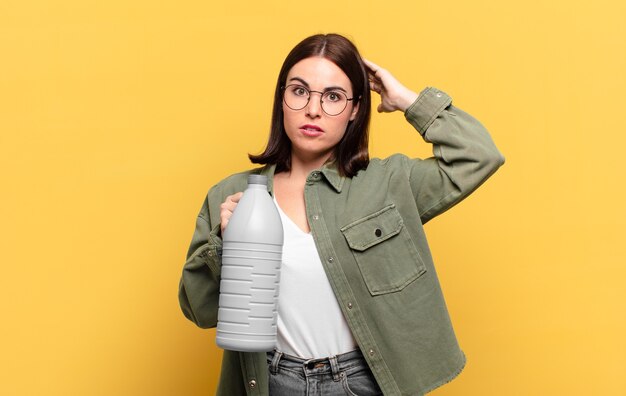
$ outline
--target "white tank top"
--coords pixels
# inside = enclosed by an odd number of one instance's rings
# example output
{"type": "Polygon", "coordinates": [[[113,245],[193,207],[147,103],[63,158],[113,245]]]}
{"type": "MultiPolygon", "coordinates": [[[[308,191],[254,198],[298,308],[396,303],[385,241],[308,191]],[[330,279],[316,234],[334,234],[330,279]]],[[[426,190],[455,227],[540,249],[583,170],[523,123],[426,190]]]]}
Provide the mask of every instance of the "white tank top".
{"type": "Polygon", "coordinates": [[[277,327],[277,349],[283,353],[307,359],[327,357],[355,350],[357,346],[333,292],[319,257],[312,235],[301,230],[280,208],[274,197],[281,218],[284,231],[284,242],[280,275],[277,327]]]}

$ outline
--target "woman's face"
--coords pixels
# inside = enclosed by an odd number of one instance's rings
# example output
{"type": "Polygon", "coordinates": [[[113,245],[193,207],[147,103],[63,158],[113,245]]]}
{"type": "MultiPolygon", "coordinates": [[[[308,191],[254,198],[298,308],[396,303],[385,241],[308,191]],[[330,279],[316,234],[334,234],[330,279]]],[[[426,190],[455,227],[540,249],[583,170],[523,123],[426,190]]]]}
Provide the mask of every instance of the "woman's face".
{"type": "Polygon", "coordinates": [[[326,161],[332,153],[333,149],[342,138],[345,133],[348,123],[355,118],[358,111],[358,102],[355,106],[353,101],[348,101],[344,111],[337,115],[330,115],[323,111],[320,101],[321,94],[330,91],[338,93],[338,96],[331,93],[324,100],[329,103],[344,93],[346,98],[353,98],[353,92],[349,78],[336,64],[322,57],[311,57],[302,60],[295,64],[288,73],[284,95],[288,94],[287,90],[292,90],[292,95],[303,95],[306,91],[294,86],[296,85],[310,90],[310,99],[307,105],[299,110],[293,110],[283,101],[282,106],[284,117],[284,127],[292,145],[292,155],[304,161],[326,161]]]}

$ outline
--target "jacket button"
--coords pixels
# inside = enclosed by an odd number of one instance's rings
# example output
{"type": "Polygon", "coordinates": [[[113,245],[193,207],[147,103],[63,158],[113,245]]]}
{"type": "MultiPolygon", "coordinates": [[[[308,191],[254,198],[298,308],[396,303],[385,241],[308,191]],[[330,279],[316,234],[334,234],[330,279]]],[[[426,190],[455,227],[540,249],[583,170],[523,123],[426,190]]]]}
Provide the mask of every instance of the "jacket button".
{"type": "Polygon", "coordinates": [[[370,356],[373,356],[374,355],[374,351],[373,349],[369,349],[368,353],[369,353],[370,356]]]}
{"type": "Polygon", "coordinates": [[[335,260],[334,259],[333,257],[329,257],[328,260],[329,263],[331,263],[335,260]]]}
{"type": "Polygon", "coordinates": [[[313,220],[318,220],[319,218],[319,217],[317,214],[312,216],[313,220]]]}
{"type": "Polygon", "coordinates": [[[347,305],[348,309],[352,309],[353,305],[350,301],[347,305]]]}
{"type": "Polygon", "coordinates": [[[210,258],[213,254],[213,253],[210,249],[207,254],[210,258]]]}
{"type": "Polygon", "coordinates": [[[257,384],[255,380],[250,380],[249,382],[249,386],[252,390],[253,389],[255,388],[257,384]]]}
{"type": "Polygon", "coordinates": [[[381,229],[378,229],[378,227],[375,231],[375,233],[376,237],[380,237],[382,234],[382,233],[381,229]]]}

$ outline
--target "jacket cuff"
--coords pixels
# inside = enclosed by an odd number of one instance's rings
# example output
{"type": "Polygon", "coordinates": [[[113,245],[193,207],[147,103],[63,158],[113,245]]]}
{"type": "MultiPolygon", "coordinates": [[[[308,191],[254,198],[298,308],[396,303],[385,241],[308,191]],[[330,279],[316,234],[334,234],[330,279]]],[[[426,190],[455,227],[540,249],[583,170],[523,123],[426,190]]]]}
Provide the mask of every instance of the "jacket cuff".
{"type": "Polygon", "coordinates": [[[418,131],[423,137],[426,131],[442,111],[451,104],[452,100],[451,97],[442,91],[432,87],[426,87],[419,95],[415,102],[408,107],[405,112],[405,117],[418,131]]]}

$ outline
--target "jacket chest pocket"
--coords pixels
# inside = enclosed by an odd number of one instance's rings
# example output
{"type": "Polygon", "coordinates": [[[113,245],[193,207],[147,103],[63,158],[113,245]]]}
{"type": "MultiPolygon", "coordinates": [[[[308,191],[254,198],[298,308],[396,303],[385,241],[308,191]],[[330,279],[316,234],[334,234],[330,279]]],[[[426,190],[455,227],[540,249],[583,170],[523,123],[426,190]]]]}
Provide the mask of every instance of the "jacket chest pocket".
{"type": "Polygon", "coordinates": [[[341,228],[343,234],[354,255],[369,292],[373,295],[379,295],[399,291],[426,272],[426,268],[415,246],[403,224],[403,220],[393,203],[378,211],[341,228]]]}

